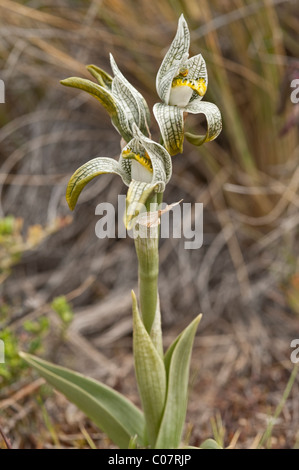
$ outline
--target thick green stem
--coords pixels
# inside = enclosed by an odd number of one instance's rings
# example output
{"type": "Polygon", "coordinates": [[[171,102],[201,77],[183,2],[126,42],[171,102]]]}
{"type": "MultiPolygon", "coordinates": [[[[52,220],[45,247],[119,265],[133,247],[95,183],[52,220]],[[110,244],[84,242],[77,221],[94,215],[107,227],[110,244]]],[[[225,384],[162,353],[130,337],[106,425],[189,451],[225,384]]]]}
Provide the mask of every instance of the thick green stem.
{"type": "MultiPolygon", "coordinates": [[[[160,316],[158,298],[158,284],[159,262],[159,256],[158,252],[159,244],[159,227],[150,226],[150,227],[143,226],[138,228],[138,235],[135,239],[135,244],[138,260],[139,297],[141,314],[144,325],[150,335],[153,325],[156,332],[152,331],[155,338],[161,337],[160,316]]],[[[156,204],[161,197],[156,195],[155,195],[147,201],[147,210],[149,211],[155,209],[151,204],[156,204]]],[[[156,345],[160,350],[160,345],[156,345]]]]}
{"type": "Polygon", "coordinates": [[[154,235],[158,235],[155,227],[153,231],[151,228],[151,237],[143,237],[139,235],[135,240],[135,244],[138,260],[139,297],[141,313],[143,322],[147,331],[150,333],[155,317],[157,303],[158,283],[159,262],[158,249],[158,236],[152,236],[154,235]]]}

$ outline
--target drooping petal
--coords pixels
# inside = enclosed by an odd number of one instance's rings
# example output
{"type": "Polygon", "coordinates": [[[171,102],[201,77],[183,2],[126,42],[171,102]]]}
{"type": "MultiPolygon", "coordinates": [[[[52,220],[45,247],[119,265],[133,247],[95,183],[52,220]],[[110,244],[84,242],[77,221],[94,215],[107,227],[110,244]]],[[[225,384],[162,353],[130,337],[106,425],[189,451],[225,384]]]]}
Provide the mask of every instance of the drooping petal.
{"type": "Polygon", "coordinates": [[[205,135],[194,135],[190,133],[185,133],[186,139],[190,142],[195,145],[201,145],[206,142],[214,140],[220,133],[222,129],[222,120],[220,111],[216,105],[212,103],[207,102],[203,102],[199,100],[195,100],[187,106],[185,110],[189,113],[196,114],[204,114],[206,119],[207,127],[207,131],[205,135]]]}
{"type": "Polygon", "coordinates": [[[144,98],[131,84],[124,76],[119,69],[111,53],[110,58],[111,67],[113,71],[115,77],[112,84],[112,89],[117,98],[126,102],[126,106],[132,116],[134,121],[141,130],[147,135],[149,135],[150,117],[150,112],[147,104],[144,98]]]}
{"type": "Polygon", "coordinates": [[[188,58],[188,54],[190,43],[190,35],[187,23],[182,14],[178,23],[176,35],[170,47],[163,60],[156,77],[156,84],[157,92],[160,98],[164,103],[168,104],[173,79],[178,73],[180,68],[185,65],[188,58]]]}
{"type": "Polygon", "coordinates": [[[111,118],[112,122],[114,126],[119,132],[127,143],[131,138],[131,131],[128,122],[126,114],[122,106],[120,101],[115,98],[109,90],[89,80],[76,77],[71,77],[61,81],[60,83],[66,86],[77,88],[85,91],[97,99],[98,99],[108,112],[111,118]]]}
{"type": "Polygon", "coordinates": [[[96,80],[98,81],[99,85],[100,85],[110,90],[111,90],[112,86],[112,77],[106,72],[97,66],[95,65],[90,65],[86,66],[87,69],[96,80]]]}
{"type": "Polygon", "coordinates": [[[126,172],[124,168],[121,167],[117,161],[111,158],[102,157],[98,157],[91,160],[86,163],[77,169],[70,179],[67,188],[66,195],[66,199],[71,210],[75,208],[78,198],[81,192],[88,182],[95,178],[97,176],[101,174],[110,173],[116,174],[120,176],[125,184],[129,186],[131,178],[130,177],[130,173],[126,172]]]}
{"type": "Polygon", "coordinates": [[[184,131],[184,109],[177,106],[169,106],[163,103],[156,103],[153,108],[154,115],[158,123],[164,144],[165,148],[171,156],[175,155],[178,153],[182,153],[183,149],[184,131]]]}

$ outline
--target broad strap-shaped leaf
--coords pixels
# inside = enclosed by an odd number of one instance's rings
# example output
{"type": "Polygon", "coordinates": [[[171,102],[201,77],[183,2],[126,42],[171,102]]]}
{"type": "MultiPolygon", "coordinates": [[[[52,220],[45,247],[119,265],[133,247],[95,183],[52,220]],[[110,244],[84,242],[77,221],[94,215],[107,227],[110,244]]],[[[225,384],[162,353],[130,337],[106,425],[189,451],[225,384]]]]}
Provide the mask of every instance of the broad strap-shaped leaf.
{"type": "Polygon", "coordinates": [[[133,219],[139,215],[143,211],[145,211],[145,205],[148,199],[153,192],[158,190],[159,184],[148,183],[141,181],[137,181],[133,179],[130,184],[127,194],[126,201],[126,209],[124,217],[124,223],[127,229],[132,228],[133,219]]]}
{"type": "Polygon", "coordinates": [[[95,178],[97,176],[101,174],[110,173],[119,175],[122,179],[125,184],[129,186],[131,178],[129,173],[125,171],[125,167],[121,167],[119,163],[115,160],[111,158],[103,157],[99,157],[91,160],[86,163],[77,169],[70,179],[67,187],[66,194],[66,199],[71,210],[75,208],[78,198],[81,192],[88,182],[95,178]]]}
{"type": "Polygon", "coordinates": [[[184,109],[177,106],[169,106],[163,103],[156,103],[153,108],[154,115],[158,123],[162,137],[164,145],[169,154],[172,156],[183,152],[184,130],[184,109]]]}
{"type": "Polygon", "coordinates": [[[71,77],[61,81],[60,83],[66,86],[77,88],[87,92],[94,97],[99,100],[108,112],[111,118],[112,122],[114,126],[122,136],[127,143],[132,137],[125,110],[123,108],[122,104],[117,98],[113,96],[112,92],[107,88],[91,81],[91,80],[75,77],[71,77]]]}
{"type": "Polygon", "coordinates": [[[180,68],[184,66],[187,62],[190,43],[190,35],[187,23],[182,14],[179,19],[177,31],[174,39],[162,62],[156,77],[156,86],[157,92],[160,98],[164,103],[168,104],[173,79],[178,73],[180,68]]]}
{"type": "Polygon", "coordinates": [[[179,336],[170,347],[166,353],[164,361],[167,375],[167,393],[165,407],[156,443],[154,448],[161,449],[178,448],[181,440],[185,419],[187,407],[188,384],[189,374],[189,367],[194,337],[201,317],[199,314],[192,322],[179,336]]]}
{"type": "Polygon", "coordinates": [[[119,393],[97,381],[93,380],[71,370],[55,365],[26,353],[20,353],[21,357],[54,387],[63,394],[80,409],[102,430],[103,430],[114,443],[121,448],[128,448],[131,438],[137,435],[137,441],[140,445],[144,445],[143,439],[145,423],[143,414],[139,409],[119,393]]]}
{"type": "Polygon", "coordinates": [[[165,401],[166,387],[166,376],[164,364],[162,359],[155,347],[141,320],[138,309],[137,302],[134,292],[132,290],[133,314],[133,347],[136,376],[144,413],[149,444],[153,447],[158,433],[165,401]]]}
{"type": "MultiPolygon", "coordinates": [[[[111,53],[110,58],[111,67],[113,71],[115,77],[112,83],[113,94],[122,102],[125,101],[127,110],[129,107],[129,112],[133,117],[136,124],[141,130],[145,135],[149,135],[150,117],[150,112],[147,104],[144,98],[133,86],[124,76],[119,69],[111,53]]],[[[130,121],[129,117],[128,119],[129,123],[130,121]]]]}
{"type": "Polygon", "coordinates": [[[90,65],[86,66],[87,69],[91,74],[98,82],[101,86],[106,88],[111,91],[112,85],[112,77],[106,72],[97,66],[92,64],[93,65],[90,65]]]}
{"type": "Polygon", "coordinates": [[[191,143],[195,145],[201,145],[206,142],[214,140],[220,133],[222,129],[222,121],[221,114],[219,108],[215,104],[207,102],[203,102],[198,99],[194,99],[185,109],[188,113],[197,114],[204,114],[206,119],[207,127],[207,131],[205,135],[199,135],[197,136],[190,133],[185,133],[186,139],[191,143]]]}
{"type": "Polygon", "coordinates": [[[150,336],[153,343],[157,351],[161,357],[162,359],[163,357],[163,342],[161,326],[161,320],[160,303],[159,296],[157,293],[157,299],[155,316],[150,332],[150,336]]]}

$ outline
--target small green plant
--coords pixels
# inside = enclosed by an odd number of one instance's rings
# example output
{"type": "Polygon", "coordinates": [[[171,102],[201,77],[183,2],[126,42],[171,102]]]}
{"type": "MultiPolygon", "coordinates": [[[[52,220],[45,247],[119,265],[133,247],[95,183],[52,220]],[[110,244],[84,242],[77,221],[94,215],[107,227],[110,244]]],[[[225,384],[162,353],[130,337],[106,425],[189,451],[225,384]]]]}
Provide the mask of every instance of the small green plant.
{"type": "MultiPolygon", "coordinates": [[[[2,302],[0,306],[0,339],[3,343],[5,362],[0,364],[0,386],[13,383],[19,375],[20,371],[24,371],[29,366],[19,357],[19,349],[26,349],[30,353],[36,353],[42,351],[43,340],[48,332],[50,327],[48,318],[44,314],[35,320],[24,320],[24,323],[16,329],[13,324],[11,316],[12,306],[7,302],[2,302]]],[[[19,263],[24,253],[35,249],[50,235],[70,223],[71,218],[57,218],[50,224],[43,227],[40,225],[30,225],[24,234],[23,225],[23,219],[9,215],[0,219],[0,287],[10,275],[15,265],[19,263]]],[[[64,312],[66,322],[70,321],[71,310],[64,312]]]]}
{"type": "MultiPolygon", "coordinates": [[[[174,341],[164,354],[158,288],[159,257],[158,246],[162,196],[172,173],[172,156],[183,151],[184,137],[197,146],[216,138],[221,130],[221,114],[216,105],[202,101],[207,88],[207,72],[204,58],[199,54],[189,59],[190,33],[183,14],[179,20],[176,36],[164,58],[157,75],[156,86],[161,102],[154,106],[154,113],[161,132],[161,144],[152,140],[150,132],[150,112],[144,99],[122,74],[111,55],[111,65],[114,77],[94,65],[87,67],[98,83],[75,77],[63,80],[61,84],[85,90],[99,100],[109,113],[113,124],[122,137],[120,158],[118,162],[111,158],[96,158],[81,166],[72,176],[67,187],[66,198],[70,209],[74,209],[81,191],[90,180],[103,173],[113,173],[119,175],[128,187],[126,208],[124,220],[127,228],[132,228],[138,261],[139,289],[139,302],[132,291],[133,315],[133,350],[137,383],[142,405],[142,411],[119,393],[103,384],[67,369],[50,363],[29,354],[21,353],[22,357],[49,382],[86,413],[109,437],[119,448],[153,448],[158,449],[177,448],[181,445],[187,406],[189,368],[193,342],[201,316],[197,316],[174,341]],[[195,135],[183,131],[188,113],[205,115],[206,121],[206,132],[202,135],[195,135]]],[[[65,298],[58,298],[51,304],[65,322],[72,316],[65,298]]],[[[209,440],[201,445],[205,448],[220,447],[214,440],[209,440]]],[[[165,209],[172,209],[172,204],[165,209]]]]}
{"type": "Polygon", "coordinates": [[[52,309],[56,312],[62,321],[64,325],[68,326],[71,322],[73,319],[73,312],[71,306],[68,302],[65,296],[59,296],[54,299],[51,305],[52,309]]]}
{"type": "Polygon", "coordinates": [[[21,260],[23,253],[35,249],[50,235],[67,225],[71,222],[71,217],[55,219],[52,223],[43,227],[38,224],[29,226],[25,234],[23,232],[23,219],[9,215],[0,219],[0,285],[9,275],[13,266],[17,264],[21,260]]]}
{"type": "Polygon", "coordinates": [[[29,366],[19,357],[19,350],[26,345],[26,350],[30,353],[40,353],[43,348],[43,340],[48,332],[49,330],[49,319],[45,316],[41,316],[41,317],[33,321],[26,320],[18,332],[16,332],[10,327],[3,328],[0,332],[0,340],[4,342],[5,362],[0,364],[0,385],[7,385],[14,382],[21,372],[29,366]]]}

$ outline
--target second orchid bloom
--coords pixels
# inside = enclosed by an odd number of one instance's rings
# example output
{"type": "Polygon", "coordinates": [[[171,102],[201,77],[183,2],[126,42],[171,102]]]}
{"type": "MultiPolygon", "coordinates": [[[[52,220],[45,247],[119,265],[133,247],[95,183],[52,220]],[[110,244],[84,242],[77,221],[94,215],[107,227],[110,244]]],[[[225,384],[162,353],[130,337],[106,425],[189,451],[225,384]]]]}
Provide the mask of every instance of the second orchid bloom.
{"type": "Polygon", "coordinates": [[[157,75],[156,82],[157,91],[162,103],[156,103],[153,109],[155,117],[158,122],[164,145],[170,155],[174,155],[183,151],[184,134],[192,144],[201,145],[204,143],[215,139],[221,131],[222,127],[221,113],[215,104],[201,101],[207,89],[208,81],[208,76],[205,62],[201,53],[189,59],[190,33],[187,24],[182,14],[179,21],[176,35],[170,47],[163,60],[157,75]],[[184,133],[184,121],[188,113],[195,114],[205,114],[207,125],[207,131],[205,135],[196,136],[189,133],[184,133]]]}

